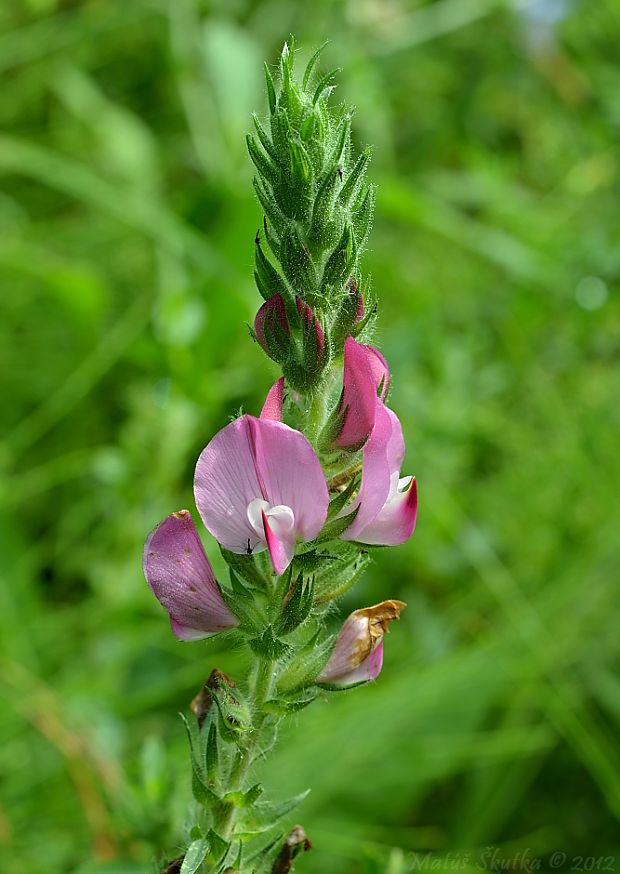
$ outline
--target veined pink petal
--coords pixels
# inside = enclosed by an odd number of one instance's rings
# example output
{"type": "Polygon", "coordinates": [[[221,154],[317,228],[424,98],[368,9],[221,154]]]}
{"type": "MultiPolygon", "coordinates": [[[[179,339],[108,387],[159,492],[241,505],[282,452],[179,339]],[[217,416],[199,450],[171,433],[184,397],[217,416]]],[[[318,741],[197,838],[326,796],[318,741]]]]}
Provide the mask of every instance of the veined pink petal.
{"type": "Polygon", "coordinates": [[[360,542],[372,545],[399,545],[407,541],[414,531],[416,522],[418,501],[416,481],[414,477],[408,489],[398,490],[394,496],[388,500],[375,519],[364,528],[355,538],[360,542]]]}
{"type": "Polygon", "coordinates": [[[238,621],[225,604],[211,566],[206,555],[190,513],[185,509],[166,518],[150,535],[145,544],[143,558],[143,570],[150,588],[169,614],[173,631],[179,639],[192,640],[206,637],[237,625],[238,621]]]}
{"type": "Polygon", "coordinates": [[[206,527],[226,549],[239,553],[267,547],[266,537],[249,519],[247,510],[252,501],[262,500],[271,508],[285,507],[292,510],[294,539],[311,540],[319,533],[327,517],[328,491],[322,468],[312,446],[304,435],[280,422],[244,415],[218,432],[201,454],[196,467],[194,486],[196,504],[206,527]]]}
{"type": "Polygon", "coordinates": [[[344,348],[343,389],[340,409],[345,411],[343,423],[339,434],[335,441],[337,446],[344,448],[357,446],[367,439],[374,426],[377,397],[374,379],[369,357],[364,346],[358,343],[353,338],[347,337],[344,348]]]}
{"type": "Polygon", "coordinates": [[[269,391],[267,395],[260,414],[260,418],[269,420],[282,421],[283,396],[284,392],[284,377],[280,377],[274,384],[269,391]]]}
{"type": "Polygon", "coordinates": [[[376,679],[381,672],[383,664],[383,640],[377,646],[358,667],[347,674],[334,681],[334,685],[343,686],[347,686],[376,679]]]}

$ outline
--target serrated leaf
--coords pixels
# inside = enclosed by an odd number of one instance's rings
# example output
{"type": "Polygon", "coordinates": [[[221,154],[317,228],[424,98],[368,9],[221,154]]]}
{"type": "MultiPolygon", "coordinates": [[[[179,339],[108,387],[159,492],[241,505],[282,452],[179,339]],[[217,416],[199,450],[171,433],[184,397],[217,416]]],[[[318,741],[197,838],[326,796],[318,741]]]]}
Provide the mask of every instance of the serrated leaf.
{"type": "Polygon", "coordinates": [[[180,874],[195,874],[199,869],[203,863],[209,851],[209,843],[206,838],[202,838],[191,843],[186,852],[181,869],[180,874]]]}

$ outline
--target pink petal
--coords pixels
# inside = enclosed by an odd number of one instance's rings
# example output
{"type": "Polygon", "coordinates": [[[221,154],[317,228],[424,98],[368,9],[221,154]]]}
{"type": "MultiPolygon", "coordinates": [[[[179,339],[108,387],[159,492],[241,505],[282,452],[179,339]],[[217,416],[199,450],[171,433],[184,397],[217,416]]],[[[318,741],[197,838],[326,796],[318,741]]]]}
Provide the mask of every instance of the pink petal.
{"type": "Polygon", "coordinates": [[[335,444],[342,448],[359,446],[369,436],[374,424],[377,399],[375,378],[366,347],[348,336],[344,348],[343,391],[340,408],[345,411],[343,424],[335,444]]]}
{"type": "Polygon", "coordinates": [[[269,518],[263,510],[262,513],[262,518],[266,539],[268,549],[274,571],[278,576],[282,574],[289,565],[294,555],[295,549],[295,543],[294,538],[282,536],[278,536],[270,523],[269,518]]]}
{"type": "Polygon", "coordinates": [[[284,377],[280,377],[274,384],[269,391],[267,395],[260,414],[260,418],[277,421],[282,421],[283,394],[284,392],[284,377]]]}
{"type": "Polygon", "coordinates": [[[377,646],[358,667],[334,681],[334,685],[346,686],[369,681],[376,679],[381,672],[383,664],[383,640],[377,646]]]}
{"type": "Polygon", "coordinates": [[[266,336],[266,329],[272,334],[278,327],[288,334],[290,331],[284,300],[281,294],[275,294],[264,303],[259,309],[256,315],[254,325],[254,333],[258,342],[267,354],[271,356],[272,352],[266,336]]]}
{"type": "Polygon", "coordinates": [[[377,393],[383,401],[386,396],[389,387],[390,375],[389,367],[385,358],[380,351],[370,345],[362,346],[366,351],[377,393]]]}
{"type": "Polygon", "coordinates": [[[362,530],[355,538],[358,541],[371,545],[400,545],[410,538],[415,528],[417,513],[417,485],[414,477],[407,491],[398,493],[386,503],[375,519],[362,530]]]}
{"type": "Polygon", "coordinates": [[[239,622],[225,604],[211,566],[204,550],[190,513],[185,509],[166,518],[150,535],[145,544],[143,558],[143,570],[148,583],[156,597],[168,612],[173,630],[177,637],[186,640],[202,638],[235,626],[239,622]]]}
{"type": "Polygon", "coordinates": [[[328,504],[328,492],[322,468],[312,446],[304,435],[280,422],[244,415],[218,432],[201,454],[196,467],[194,486],[196,504],[206,527],[226,549],[240,553],[264,544],[248,519],[247,508],[253,500],[262,499],[272,506],[283,505],[293,510],[295,538],[309,541],[319,533],[326,519],[328,504]]]}
{"type": "Polygon", "coordinates": [[[393,454],[389,448],[394,445],[393,432],[393,414],[376,399],[376,419],[373,431],[362,452],[362,476],[360,488],[356,501],[344,510],[344,514],[350,513],[355,507],[359,507],[356,517],[351,524],[341,536],[346,540],[357,540],[359,535],[377,516],[385,504],[389,496],[392,470],[390,462],[393,454]]]}

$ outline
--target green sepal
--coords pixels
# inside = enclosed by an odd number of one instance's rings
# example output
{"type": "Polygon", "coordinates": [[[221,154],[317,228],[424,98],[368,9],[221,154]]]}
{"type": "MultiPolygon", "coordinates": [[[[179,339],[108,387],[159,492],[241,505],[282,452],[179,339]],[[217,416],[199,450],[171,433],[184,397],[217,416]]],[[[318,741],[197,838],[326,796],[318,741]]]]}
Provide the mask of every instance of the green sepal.
{"type": "Polygon", "coordinates": [[[325,542],[339,538],[342,533],[350,526],[358,514],[359,505],[352,512],[340,517],[333,519],[325,524],[316,541],[317,545],[325,542]]]}
{"type": "Polygon", "coordinates": [[[304,91],[306,91],[312,75],[312,73],[320,57],[329,42],[325,41],[314,53],[310,59],[305,69],[302,81],[302,87],[304,91]]]}
{"type": "Polygon", "coordinates": [[[233,586],[232,591],[221,587],[221,594],[229,609],[239,620],[238,630],[246,633],[255,634],[264,624],[264,618],[258,606],[257,601],[248,591],[237,578],[233,570],[229,568],[229,575],[233,586]]]}
{"type": "Polygon", "coordinates": [[[371,562],[371,558],[367,549],[346,541],[339,541],[329,544],[330,554],[317,570],[314,576],[315,584],[315,604],[319,605],[327,603],[341,596],[352,587],[371,562]]]}
{"type": "Polygon", "coordinates": [[[330,85],[331,80],[340,72],[340,68],[334,68],[333,70],[321,77],[315,89],[312,101],[315,105],[319,99],[330,85]]]}
{"type": "MultiPolygon", "coordinates": [[[[244,553],[234,553],[226,549],[220,545],[220,550],[223,557],[229,567],[234,571],[236,576],[247,583],[261,591],[264,591],[267,584],[265,576],[258,564],[260,556],[252,555],[244,553]]],[[[239,590],[238,592],[242,597],[244,593],[239,590]]]]}
{"type": "Polygon", "coordinates": [[[271,185],[275,184],[278,180],[279,176],[278,171],[267,155],[261,151],[252,134],[246,134],[246,143],[249,154],[260,175],[271,185]]]}
{"type": "Polygon", "coordinates": [[[272,660],[276,660],[283,657],[287,652],[289,648],[287,644],[278,639],[272,626],[268,626],[261,635],[250,639],[248,642],[254,652],[260,656],[272,660]]]}
{"type": "Polygon", "coordinates": [[[306,244],[302,238],[296,225],[292,224],[281,237],[280,256],[280,263],[285,276],[295,290],[312,289],[316,287],[317,281],[316,270],[306,244]]]}
{"type": "Polygon", "coordinates": [[[262,125],[256,113],[253,113],[252,117],[257,135],[265,151],[271,159],[272,161],[277,163],[278,159],[278,155],[268,134],[262,125]]]}
{"type": "Polygon", "coordinates": [[[290,294],[284,281],[264,253],[260,243],[260,237],[258,232],[256,236],[255,255],[255,273],[257,276],[257,285],[261,294],[266,301],[275,295],[280,293],[284,298],[290,294]]]}
{"type": "Polygon", "coordinates": [[[266,87],[268,99],[269,109],[272,114],[275,112],[277,105],[277,99],[273,79],[266,61],[264,64],[264,71],[266,83],[266,87]]]}
{"type": "Polygon", "coordinates": [[[340,204],[345,208],[349,208],[359,194],[360,188],[366,171],[371,159],[372,151],[370,148],[366,148],[358,157],[356,161],[345,180],[338,196],[340,204]]]}
{"type": "Polygon", "coordinates": [[[224,803],[229,804],[237,808],[246,808],[252,806],[263,793],[264,790],[261,784],[256,784],[245,792],[239,791],[227,793],[222,799],[224,803]]]}
{"type": "Polygon", "coordinates": [[[219,733],[222,739],[230,743],[238,743],[241,736],[251,731],[252,726],[251,717],[247,705],[234,699],[230,695],[224,696],[217,695],[214,698],[218,710],[219,722],[219,733]]]}
{"type": "Polygon", "coordinates": [[[355,231],[355,236],[357,243],[357,249],[362,250],[365,244],[371,228],[374,213],[375,195],[375,190],[374,186],[369,186],[364,196],[361,204],[359,208],[353,215],[353,220],[355,231]]]}
{"type": "Polygon", "coordinates": [[[270,699],[264,704],[263,708],[266,712],[278,715],[289,715],[301,711],[311,704],[316,698],[316,694],[312,692],[308,692],[304,697],[294,699],[278,698],[270,699]]]}
{"type": "Polygon", "coordinates": [[[199,870],[206,858],[210,848],[208,839],[205,837],[194,841],[190,844],[187,850],[180,870],[180,874],[195,874],[199,870]]]}
{"type": "Polygon", "coordinates": [[[325,266],[321,285],[325,294],[331,287],[339,289],[352,272],[357,260],[357,242],[351,225],[347,222],[344,227],[340,240],[332,252],[325,266]]]}
{"type": "Polygon", "coordinates": [[[347,487],[342,491],[337,493],[330,501],[328,511],[328,522],[336,518],[341,511],[352,499],[360,484],[361,478],[359,471],[353,473],[347,487]]]}
{"type": "Polygon", "coordinates": [[[282,233],[287,225],[286,219],[272,194],[258,177],[253,177],[253,184],[254,188],[264,213],[278,234],[282,233]]]}
{"type": "Polygon", "coordinates": [[[209,783],[215,785],[219,778],[220,770],[220,757],[218,745],[216,724],[213,720],[209,726],[207,741],[205,748],[205,758],[206,772],[209,783]]]}
{"type": "Polygon", "coordinates": [[[295,652],[295,658],[291,661],[280,675],[277,686],[280,698],[284,693],[292,693],[303,690],[309,685],[313,684],[316,677],[326,665],[336,640],[331,636],[321,640],[321,629],[306,644],[295,652]]]}
{"type": "Polygon", "coordinates": [[[285,635],[290,633],[303,623],[310,613],[313,603],[313,583],[304,581],[301,574],[292,585],[293,589],[291,596],[287,603],[283,606],[281,615],[275,627],[275,633],[278,635],[285,635]]]}

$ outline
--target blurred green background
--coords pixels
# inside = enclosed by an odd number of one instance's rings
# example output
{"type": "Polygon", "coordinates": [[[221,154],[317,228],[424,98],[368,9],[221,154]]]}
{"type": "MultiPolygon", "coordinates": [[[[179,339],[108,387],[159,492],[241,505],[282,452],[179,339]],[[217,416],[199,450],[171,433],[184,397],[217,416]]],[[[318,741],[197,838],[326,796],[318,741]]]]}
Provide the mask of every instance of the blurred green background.
{"type": "Polygon", "coordinates": [[[407,546],[378,552],[371,571],[341,605],[344,612],[391,596],[410,604],[388,641],[384,672],[376,684],[316,705],[293,720],[273,757],[266,779],[274,795],[314,790],[295,815],[316,844],[297,870],[341,874],[455,869],[450,854],[459,853],[458,871],[500,868],[502,858],[547,858],[555,852],[598,859],[596,870],[607,870],[620,848],[619,508],[620,166],[616,146],[620,125],[620,3],[610,0],[437,0],[315,0],[311,4],[288,0],[4,0],[0,8],[0,272],[0,375],[2,418],[0,517],[0,869],[4,874],[150,872],[154,862],[177,854],[190,797],[183,729],[177,715],[215,664],[233,675],[242,671],[241,656],[217,641],[180,645],[140,574],[145,533],[168,512],[193,505],[191,475],[199,450],[240,406],[255,412],[276,373],[245,330],[260,302],[251,277],[254,233],[260,221],[244,141],[251,111],[264,109],[261,66],[294,31],[306,56],[327,37],[324,67],[343,67],[336,97],[357,105],[357,144],[376,144],[371,176],[379,185],[377,218],[365,264],[381,302],[379,340],[393,367],[392,405],[402,418],[409,448],[404,471],[417,473],[422,498],[418,530],[407,546]]]}

